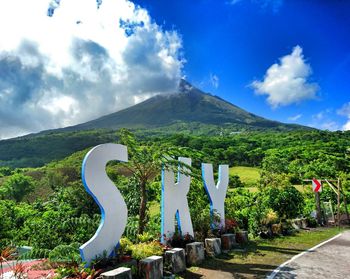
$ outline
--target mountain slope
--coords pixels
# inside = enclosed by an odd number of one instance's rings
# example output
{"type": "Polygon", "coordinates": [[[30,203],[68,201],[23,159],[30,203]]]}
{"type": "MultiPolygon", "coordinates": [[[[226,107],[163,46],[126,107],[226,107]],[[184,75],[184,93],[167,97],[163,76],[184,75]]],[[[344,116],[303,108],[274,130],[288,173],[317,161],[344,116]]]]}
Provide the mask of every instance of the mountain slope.
{"type": "Polygon", "coordinates": [[[283,130],[308,129],[306,127],[290,124],[286,124],[270,120],[257,116],[242,109],[216,96],[204,93],[182,79],[178,93],[166,95],[158,95],[134,106],[128,108],[82,124],[61,129],[64,131],[70,131],[96,129],[104,128],[111,129],[118,129],[123,127],[132,128],[159,128],[179,123],[196,123],[227,127],[231,126],[236,131],[242,130],[271,129],[283,130]]]}
{"type": "Polygon", "coordinates": [[[278,131],[311,130],[312,128],[269,120],[250,113],[218,97],[204,93],[193,87],[188,83],[182,80],[178,93],[156,96],[134,106],[79,125],[58,129],[44,131],[40,133],[6,140],[0,140],[0,166],[25,167],[36,167],[41,166],[53,160],[61,159],[77,151],[103,143],[115,141],[117,136],[115,131],[123,127],[131,129],[142,137],[161,136],[177,133],[205,136],[218,135],[228,135],[248,131],[278,131]]]}

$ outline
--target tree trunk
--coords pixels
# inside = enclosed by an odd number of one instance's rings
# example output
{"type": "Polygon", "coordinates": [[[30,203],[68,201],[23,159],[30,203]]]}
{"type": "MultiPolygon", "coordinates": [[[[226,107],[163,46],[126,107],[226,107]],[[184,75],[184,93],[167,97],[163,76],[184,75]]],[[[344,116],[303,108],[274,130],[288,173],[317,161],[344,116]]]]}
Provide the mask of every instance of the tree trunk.
{"type": "Polygon", "coordinates": [[[140,185],[141,191],[141,202],[139,210],[139,224],[138,233],[141,234],[143,233],[145,228],[146,222],[146,213],[147,197],[146,186],[146,182],[142,181],[141,181],[140,185]]]}

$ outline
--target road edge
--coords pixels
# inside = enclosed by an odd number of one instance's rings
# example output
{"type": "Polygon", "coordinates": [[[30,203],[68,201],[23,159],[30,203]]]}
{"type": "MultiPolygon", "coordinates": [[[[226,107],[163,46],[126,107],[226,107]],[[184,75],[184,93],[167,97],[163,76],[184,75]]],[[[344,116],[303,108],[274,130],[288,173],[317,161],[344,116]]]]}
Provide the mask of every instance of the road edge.
{"type": "Polygon", "coordinates": [[[339,237],[344,233],[342,232],[331,238],[325,241],[320,243],[315,246],[300,253],[292,257],[292,258],[285,262],[280,265],[269,274],[266,278],[267,279],[274,279],[275,276],[281,271],[283,267],[291,262],[304,255],[315,250],[320,247],[335,239],[339,237]]]}

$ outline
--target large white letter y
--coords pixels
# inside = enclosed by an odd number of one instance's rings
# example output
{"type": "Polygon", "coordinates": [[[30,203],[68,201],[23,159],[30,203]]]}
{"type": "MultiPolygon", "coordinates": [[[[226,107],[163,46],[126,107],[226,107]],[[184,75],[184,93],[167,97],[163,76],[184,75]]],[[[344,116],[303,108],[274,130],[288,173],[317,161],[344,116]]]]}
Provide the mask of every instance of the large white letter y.
{"type": "Polygon", "coordinates": [[[217,185],[215,185],[214,177],[213,172],[213,168],[212,164],[206,164],[202,163],[202,175],[204,183],[204,186],[208,195],[210,202],[210,207],[212,216],[215,209],[220,216],[220,222],[221,226],[225,227],[225,215],[224,204],[227,190],[228,186],[229,174],[228,169],[229,171],[228,165],[219,165],[219,176],[217,185]]]}

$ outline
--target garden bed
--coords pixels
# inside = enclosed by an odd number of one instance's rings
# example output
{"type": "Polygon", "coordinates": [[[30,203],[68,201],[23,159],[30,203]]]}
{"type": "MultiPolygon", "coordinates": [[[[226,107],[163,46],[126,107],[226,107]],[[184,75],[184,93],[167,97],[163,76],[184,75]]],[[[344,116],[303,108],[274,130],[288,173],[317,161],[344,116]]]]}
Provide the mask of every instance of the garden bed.
{"type": "Polygon", "coordinates": [[[263,278],[278,266],[292,257],[341,232],[338,228],[316,228],[318,229],[303,230],[291,236],[278,237],[273,239],[259,239],[250,241],[248,245],[243,248],[233,250],[216,258],[207,258],[200,267],[188,268],[185,275],[181,278],[263,278]]]}

